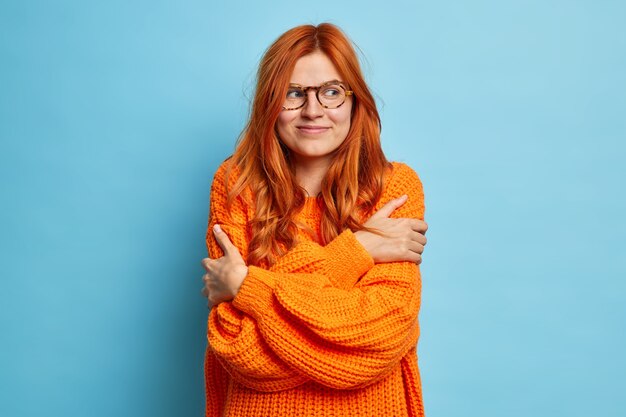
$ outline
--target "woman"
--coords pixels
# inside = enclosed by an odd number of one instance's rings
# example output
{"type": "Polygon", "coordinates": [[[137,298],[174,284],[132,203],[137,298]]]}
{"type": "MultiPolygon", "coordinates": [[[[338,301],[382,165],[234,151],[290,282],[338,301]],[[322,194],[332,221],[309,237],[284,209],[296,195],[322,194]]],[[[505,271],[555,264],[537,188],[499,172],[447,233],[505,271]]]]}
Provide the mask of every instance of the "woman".
{"type": "Polygon", "coordinates": [[[380,122],[375,102],[363,78],[354,49],[345,35],[334,25],[298,26],[281,35],[267,50],[261,62],[250,118],[233,156],[219,166],[211,188],[211,212],[206,239],[210,257],[202,261],[205,270],[203,294],[209,298],[208,343],[205,362],[207,416],[421,416],[423,409],[416,351],[419,328],[417,318],[420,302],[420,278],[418,266],[426,242],[422,185],[418,177],[407,165],[387,162],[380,146],[380,122]]]}

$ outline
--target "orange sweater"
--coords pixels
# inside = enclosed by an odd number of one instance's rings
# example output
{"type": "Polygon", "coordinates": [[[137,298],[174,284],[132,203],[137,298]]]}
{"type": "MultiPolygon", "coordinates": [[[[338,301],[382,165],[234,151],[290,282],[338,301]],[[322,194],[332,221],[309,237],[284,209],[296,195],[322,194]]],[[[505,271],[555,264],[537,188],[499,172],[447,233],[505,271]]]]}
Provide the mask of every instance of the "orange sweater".
{"type": "MultiPolygon", "coordinates": [[[[308,198],[298,220],[310,226],[313,233],[301,232],[298,244],[268,269],[251,266],[237,296],[230,302],[224,302],[213,308],[208,319],[208,345],[205,358],[206,416],[256,417],[285,416],[424,416],[416,351],[419,329],[417,317],[420,305],[421,280],[417,264],[406,262],[376,264],[348,229],[324,247],[317,243],[321,211],[315,198],[308,198]]],[[[223,256],[210,230],[218,222],[246,259],[250,235],[247,223],[255,210],[241,198],[236,199],[230,211],[226,210],[225,170],[228,160],[216,172],[211,191],[211,213],[206,239],[210,258],[223,256]]],[[[393,172],[387,176],[383,195],[376,209],[393,198],[407,193],[409,200],[393,213],[393,217],[423,218],[424,208],[422,185],[416,173],[405,164],[393,163],[393,172]]]]}

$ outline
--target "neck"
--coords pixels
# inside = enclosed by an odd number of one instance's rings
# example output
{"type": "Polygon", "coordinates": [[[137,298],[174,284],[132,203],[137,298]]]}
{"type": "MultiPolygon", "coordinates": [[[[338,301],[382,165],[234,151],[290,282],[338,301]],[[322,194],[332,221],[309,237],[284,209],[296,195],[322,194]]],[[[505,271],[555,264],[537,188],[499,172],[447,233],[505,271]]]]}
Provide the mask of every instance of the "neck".
{"type": "Polygon", "coordinates": [[[296,163],[295,168],[296,174],[296,178],[300,186],[303,187],[309,196],[317,196],[321,191],[321,187],[322,181],[326,174],[330,165],[330,160],[322,160],[318,159],[314,160],[305,160],[299,159],[296,163]]]}

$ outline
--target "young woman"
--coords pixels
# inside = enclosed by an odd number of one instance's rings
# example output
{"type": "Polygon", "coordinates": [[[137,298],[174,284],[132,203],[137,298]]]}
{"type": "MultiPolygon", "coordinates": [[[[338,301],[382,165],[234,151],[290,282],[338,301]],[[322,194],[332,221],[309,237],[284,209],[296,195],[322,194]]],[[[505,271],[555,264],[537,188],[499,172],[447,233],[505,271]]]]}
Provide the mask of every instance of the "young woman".
{"type": "Polygon", "coordinates": [[[404,164],[387,162],[380,145],[380,122],[375,102],[363,78],[351,41],[334,25],[298,26],[278,37],[261,60],[250,118],[233,156],[220,166],[212,183],[209,226],[206,238],[210,258],[202,260],[205,271],[203,293],[209,299],[208,344],[205,362],[206,416],[422,416],[423,407],[416,351],[421,282],[418,266],[426,242],[422,185],[416,173],[404,164]]]}

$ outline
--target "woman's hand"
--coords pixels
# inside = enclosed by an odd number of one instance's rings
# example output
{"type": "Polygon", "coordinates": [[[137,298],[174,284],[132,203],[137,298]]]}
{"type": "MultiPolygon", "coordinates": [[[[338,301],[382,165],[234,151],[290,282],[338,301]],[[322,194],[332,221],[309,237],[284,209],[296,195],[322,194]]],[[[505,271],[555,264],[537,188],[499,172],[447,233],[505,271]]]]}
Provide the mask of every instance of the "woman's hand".
{"type": "Polygon", "coordinates": [[[421,258],[426,242],[425,233],[428,225],[422,220],[405,218],[389,218],[393,211],[400,207],[407,201],[408,197],[404,195],[400,197],[390,201],[382,207],[363,224],[367,227],[378,230],[381,234],[370,232],[363,230],[355,232],[355,236],[370,254],[376,263],[403,261],[409,261],[420,265],[422,258],[421,258]]]}
{"type": "Polygon", "coordinates": [[[203,276],[204,286],[201,291],[204,296],[208,298],[209,308],[222,302],[232,300],[236,295],[248,272],[248,268],[245,263],[237,247],[233,245],[229,238],[219,225],[215,225],[213,230],[216,240],[224,252],[224,256],[217,259],[204,258],[201,262],[207,273],[203,276]]]}

